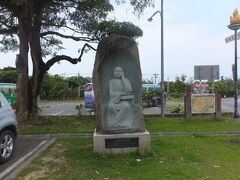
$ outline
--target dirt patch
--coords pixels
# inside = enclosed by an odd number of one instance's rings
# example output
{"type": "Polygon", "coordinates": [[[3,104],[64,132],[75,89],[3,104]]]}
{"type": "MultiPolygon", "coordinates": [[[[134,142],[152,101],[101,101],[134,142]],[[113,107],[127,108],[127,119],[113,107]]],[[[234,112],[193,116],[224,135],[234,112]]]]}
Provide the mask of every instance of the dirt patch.
{"type": "Polygon", "coordinates": [[[48,171],[48,169],[44,168],[41,169],[37,171],[31,172],[31,173],[27,175],[20,179],[25,180],[36,180],[40,178],[46,177],[46,171],[48,171]]]}
{"type": "Polygon", "coordinates": [[[66,149],[63,144],[58,143],[54,144],[54,146],[50,149],[50,153],[53,153],[53,155],[60,154],[62,154],[66,149]]]}
{"type": "Polygon", "coordinates": [[[35,180],[43,178],[52,179],[48,176],[57,173],[63,167],[67,167],[67,163],[63,154],[66,148],[62,145],[62,144],[58,143],[52,146],[48,152],[45,152],[43,156],[37,160],[38,162],[39,163],[34,163],[29,167],[35,169],[37,169],[18,179],[25,180],[35,180]]]}
{"type": "Polygon", "coordinates": [[[42,163],[46,163],[53,162],[60,165],[66,165],[66,162],[64,157],[58,157],[58,158],[51,156],[46,156],[44,157],[40,160],[44,162],[42,163]]]}

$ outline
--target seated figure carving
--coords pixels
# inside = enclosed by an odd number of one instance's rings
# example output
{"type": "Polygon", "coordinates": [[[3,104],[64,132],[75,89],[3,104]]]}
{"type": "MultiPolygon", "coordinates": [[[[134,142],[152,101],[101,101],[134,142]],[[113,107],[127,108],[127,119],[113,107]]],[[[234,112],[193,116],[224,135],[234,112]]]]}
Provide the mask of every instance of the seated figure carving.
{"type": "Polygon", "coordinates": [[[114,68],[113,77],[110,81],[109,84],[109,95],[110,99],[108,105],[108,110],[107,114],[108,118],[108,127],[111,128],[131,128],[132,124],[132,116],[133,118],[132,112],[133,114],[132,108],[130,103],[133,101],[134,97],[132,94],[132,87],[130,82],[126,77],[125,79],[124,73],[122,67],[118,66],[114,68]]]}

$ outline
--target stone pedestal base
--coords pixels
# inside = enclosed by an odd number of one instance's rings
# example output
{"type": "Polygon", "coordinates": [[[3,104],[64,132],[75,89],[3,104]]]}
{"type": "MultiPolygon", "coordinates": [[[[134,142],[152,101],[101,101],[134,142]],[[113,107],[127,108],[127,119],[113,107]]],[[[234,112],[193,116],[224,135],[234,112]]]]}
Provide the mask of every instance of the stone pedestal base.
{"type": "Polygon", "coordinates": [[[95,131],[97,130],[94,131],[93,140],[94,152],[102,153],[115,154],[121,154],[133,152],[141,152],[145,153],[150,152],[151,147],[150,146],[150,133],[147,131],[140,133],[135,133],[115,134],[100,134],[95,131]]]}

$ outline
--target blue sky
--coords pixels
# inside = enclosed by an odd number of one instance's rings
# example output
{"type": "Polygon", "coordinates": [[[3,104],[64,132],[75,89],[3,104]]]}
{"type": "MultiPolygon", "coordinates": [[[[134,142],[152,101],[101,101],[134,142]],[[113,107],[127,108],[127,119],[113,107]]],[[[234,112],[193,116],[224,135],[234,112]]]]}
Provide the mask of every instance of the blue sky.
{"type": "MultiPolygon", "coordinates": [[[[228,77],[232,76],[231,66],[234,61],[234,48],[233,43],[225,44],[224,38],[234,33],[227,28],[229,21],[234,9],[238,8],[240,12],[240,5],[239,0],[164,0],[164,40],[165,44],[164,48],[165,58],[165,79],[174,80],[177,75],[185,74],[189,78],[193,77],[193,71],[194,65],[220,65],[220,76],[228,77]]],[[[151,79],[153,73],[161,73],[160,59],[161,55],[160,36],[161,29],[160,24],[160,18],[157,14],[151,23],[146,20],[156,11],[160,9],[160,0],[155,0],[155,8],[147,8],[142,16],[138,17],[132,14],[132,8],[127,4],[115,6],[115,10],[111,13],[109,17],[120,21],[130,21],[142,28],[144,33],[143,37],[138,39],[140,57],[143,79],[151,79]]],[[[79,73],[84,76],[91,76],[95,57],[95,51],[85,55],[83,61],[75,66],[65,62],[56,65],[50,69],[49,74],[58,74],[75,75],[79,73]]],[[[69,41],[65,41],[66,49],[58,53],[63,54],[78,56],[78,49],[82,44],[73,43],[69,41]]],[[[0,54],[1,61],[0,68],[8,66],[14,66],[15,58],[16,53],[0,54]]]]}

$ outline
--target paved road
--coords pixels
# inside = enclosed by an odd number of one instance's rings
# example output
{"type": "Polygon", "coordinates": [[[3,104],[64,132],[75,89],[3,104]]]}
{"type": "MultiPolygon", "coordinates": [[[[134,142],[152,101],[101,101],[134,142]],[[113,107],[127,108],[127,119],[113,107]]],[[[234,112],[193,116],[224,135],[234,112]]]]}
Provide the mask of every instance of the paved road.
{"type": "MultiPolygon", "coordinates": [[[[75,107],[80,104],[83,104],[83,102],[49,102],[49,103],[41,105],[40,104],[41,113],[40,113],[41,115],[58,116],[64,115],[65,116],[77,115],[78,113],[78,112],[75,107]]],[[[154,107],[150,108],[145,108],[144,110],[144,114],[160,114],[160,107],[154,107]]],[[[183,103],[173,102],[167,103],[168,106],[176,106],[180,104],[183,105],[183,103]]],[[[88,113],[92,110],[89,108],[84,108],[84,111],[88,113]]]]}
{"type": "MultiPolygon", "coordinates": [[[[46,104],[40,105],[41,116],[42,115],[59,116],[63,115],[67,116],[76,115],[78,114],[78,112],[75,107],[80,104],[83,104],[83,102],[79,102],[81,101],[77,102],[51,102],[46,104]]],[[[222,98],[222,112],[233,112],[233,110],[234,104],[233,106],[234,99],[232,98],[222,98]]],[[[144,114],[160,114],[160,107],[154,107],[150,108],[145,108],[144,110],[144,114]]],[[[175,102],[167,102],[167,106],[174,106],[183,105],[183,103],[175,102]]],[[[84,109],[87,114],[91,113],[91,109],[90,108],[86,108],[84,109]]],[[[170,113],[171,112],[170,110],[166,110],[166,113],[170,113]]],[[[239,102],[240,104],[240,99],[239,102]]]]}
{"type": "MultiPolygon", "coordinates": [[[[85,103],[80,101],[78,102],[50,102],[46,104],[39,105],[40,111],[40,115],[58,116],[64,115],[65,116],[77,115],[78,114],[78,110],[76,110],[76,106],[82,104],[84,104],[85,103]]],[[[92,112],[92,109],[88,108],[84,108],[87,114],[92,112]]]]}
{"type": "MultiPolygon", "coordinates": [[[[234,112],[234,98],[222,98],[222,112],[234,112]]],[[[238,99],[238,103],[240,106],[240,99],[238,99]]]]}
{"type": "MultiPolygon", "coordinates": [[[[59,116],[63,115],[66,116],[77,115],[78,113],[78,112],[75,107],[80,104],[83,104],[83,102],[78,101],[80,102],[50,102],[46,104],[39,105],[40,109],[40,115],[59,116]]],[[[160,107],[153,107],[151,108],[145,108],[144,110],[144,114],[159,114],[160,112],[160,107]]],[[[174,106],[183,105],[183,103],[175,102],[167,102],[167,106],[174,106]]],[[[88,108],[84,108],[84,112],[82,113],[86,113],[88,114],[92,112],[92,109],[88,108]]]]}
{"type": "Polygon", "coordinates": [[[17,139],[16,144],[16,148],[13,156],[11,160],[8,162],[4,164],[0,164],[0,179],[2,179],[8,174],[11,169],[11,168],[16,169],[17,166],[18,168],[20,164],[27,161],[27,159],[31,157],[33,155],[41,148],[51,140],[52,139],[44,137],[38,138],[33,137],[31,138],[27,138],[19,136],[17,139]]]}
{"type": "Polygon", "coordinates": [[[50,102],[46,104],[39,105],[40,110],[40,114],[43,115],[50,115],[54,116],[67,115],[77,115],[77,113],[76,106],[83,103],[83,102],[78,101],[80,102],[50,102]]]}
{"type": "MultiPolygon", "coordinates": [[[[63,115],[66,116],[77,115],[78,113],[78,112],[75,107],[80,104],[84,104],[85,103],[80,101],[78,102],[50,102],[45,104],[39,105],[40,109],[40,115],[59,116],[63,115]]],[[[150,108],[145,108],[144,110],[144,114],[159,114],[160,112],[160,107],[152,107],[150,108]]],[[[178,106],[179,104],[183,107],[183,103],[179,102],[167,102],[167,106],[178,106]]],[[[90,108],[84,108],[84,111],[88,114],[92,112],[92,109],[90,108]]],[[[168,112],[171,112],[167,110],[165,110],[168,112]]]]}

